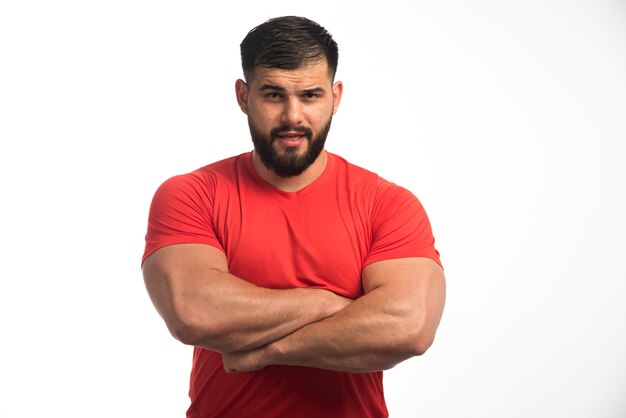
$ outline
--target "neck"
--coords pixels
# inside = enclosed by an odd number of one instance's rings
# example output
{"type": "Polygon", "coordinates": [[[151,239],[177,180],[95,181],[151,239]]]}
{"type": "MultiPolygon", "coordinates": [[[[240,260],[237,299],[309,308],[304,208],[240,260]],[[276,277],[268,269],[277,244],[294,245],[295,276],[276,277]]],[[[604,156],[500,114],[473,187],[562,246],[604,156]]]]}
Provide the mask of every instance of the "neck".
{"type": "Polygon", "coordinates": [[[262,162],[256,151],[252,151],[252,163],[255,170],[260,177],[267,182],[280,190],[288,192],[294,192],[302,189],[313,182],[322,175],[326,166],[328,157],[324,149],[314,162],[303,172],[300,175],[291,177],[283,177],[279,176],[272,170],[267,168],[262,162]]]}

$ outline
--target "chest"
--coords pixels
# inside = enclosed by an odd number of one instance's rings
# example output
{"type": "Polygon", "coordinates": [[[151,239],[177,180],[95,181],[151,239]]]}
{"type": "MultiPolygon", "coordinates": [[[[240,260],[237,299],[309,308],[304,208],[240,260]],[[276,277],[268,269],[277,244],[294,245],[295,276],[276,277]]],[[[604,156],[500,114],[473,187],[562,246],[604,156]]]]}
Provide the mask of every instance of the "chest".
{"type": "Polygon", "coordinates": [[[366,200],[354,193],[345,192],[341,193],[332,190],[292,199],[282,199],[253,190],[241,190],[215,202],[214,226],[227,253],[230,272],[257,285],[270,288],[314,287],[327,289],[351,298],[362,296],[361,272],[371,241],[371,228],[366,200]]]}

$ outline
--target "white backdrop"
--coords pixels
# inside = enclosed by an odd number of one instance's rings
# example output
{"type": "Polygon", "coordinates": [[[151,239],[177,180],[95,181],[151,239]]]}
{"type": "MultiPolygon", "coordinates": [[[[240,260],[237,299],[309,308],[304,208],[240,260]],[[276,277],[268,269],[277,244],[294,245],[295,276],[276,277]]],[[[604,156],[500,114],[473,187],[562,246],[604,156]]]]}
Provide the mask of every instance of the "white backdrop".
{"type": "Polygon", "coordinates": [[[513,417],[622,418],[626,416],[626,4],[623,0],[432,1],[342,2],[211,2],[123,1],[61,1],[5,1],[0,4],[0,165],[1,202],[0,367],[0,417],[182,417],[186,408],[191,349],[171,339],[145,292],[140,269],[148,207],[154,190],[166,178],[251,149],[247,126],[234,98],[234,80],[240,76],[238,45],[249,29],[270,17],[289,14],[304,15],[321,23],[334,35],[340,47],[338,78],[345,82],[344,98],[328,140],[328,149],[413,191],[428,210],[448,277],[448,299],[437,340],[427,355],[404,362],[384,375],[390,417],[513,417]]]}

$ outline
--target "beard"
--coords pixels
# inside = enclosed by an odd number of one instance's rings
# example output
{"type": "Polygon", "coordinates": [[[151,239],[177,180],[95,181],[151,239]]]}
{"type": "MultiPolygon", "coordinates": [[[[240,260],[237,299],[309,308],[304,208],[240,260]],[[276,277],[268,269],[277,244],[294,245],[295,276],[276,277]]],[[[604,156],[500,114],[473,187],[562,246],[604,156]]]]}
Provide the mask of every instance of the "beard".
{"type": "Polygon", "coordinates": [[[314,138],[311,128],[282,126],[272,129],[269,136],[260,132],[249,118],[248,121],[254,148],[265,167],[275,172],[278,176],[286,178],[297,176],[303,172],[317,159],[324,147],[327,136],[331,125],[332,115],[326,124],[314,138]],[[279,139],[278,134],[282,132],[288,132],[295,131],[302,133],[305,137],[308,145],[304,153],[299,156],[297,148],[289,148],[280,154],[274,146],[274,142],[279,139]]]}

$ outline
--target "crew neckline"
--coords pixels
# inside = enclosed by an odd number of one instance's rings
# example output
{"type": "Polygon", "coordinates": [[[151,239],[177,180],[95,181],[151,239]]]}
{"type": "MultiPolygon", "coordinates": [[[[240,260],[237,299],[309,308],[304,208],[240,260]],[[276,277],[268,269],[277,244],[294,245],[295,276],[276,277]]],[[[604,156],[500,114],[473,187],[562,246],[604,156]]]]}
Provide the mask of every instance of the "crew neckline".
{"type": "Polygon", "coordinates": [[[265,180],[258,174],[254,168],[252,161],[252,151],[243,155],[243,160],[246,170],[254,181],[263,189],[279,197],[290,200],[298,198],[320,189],[332,178],[336,163],[336,156],[328,151],[324,151],[327,155],[327,160],[326,165],[321,175],[312,182],[301,189],[296,191],[283,191],[265,180]]]}

